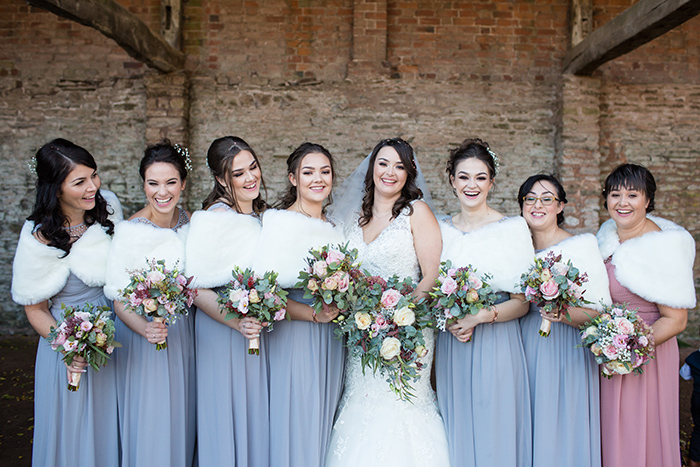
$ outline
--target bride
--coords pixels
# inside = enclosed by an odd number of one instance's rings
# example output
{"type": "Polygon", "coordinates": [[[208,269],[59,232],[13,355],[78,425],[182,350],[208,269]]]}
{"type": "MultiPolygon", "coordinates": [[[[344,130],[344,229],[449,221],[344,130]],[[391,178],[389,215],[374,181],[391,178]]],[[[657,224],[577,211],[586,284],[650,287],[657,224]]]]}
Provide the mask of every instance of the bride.
{"type": "MultiPolygon", "coordinates": [[[[419,282],[415,294],[426,296],[437,278],[441,248],[440,228],[427,203],[419,199],[424,194],[429,199],[427,188],[423,191],[417,185],[425,183],[415,160],[412,147],[400,138],[381,141],[338,191],[339,199],[329,216],[344,224],[346,237],[352,248],[357,248],[362,267],[371,274],[388,278],[395,274],[401,278],[410,277],[419,282]]],[[[424,337],[428,354],[422,358],[421,378],[412,384],[415,395],[411,402],[400,400],[390,388],[385,377],[368,368],[363,375],[360,358],[348,354],[343,395],[337,414],[326,459],[327,467],[364,465],[399,466],[449,466],[447,442],[442,420],[439,414],[434,393],[430,385],[430,376],[435,338],[433,330],[424,330],[424,337]]]]}

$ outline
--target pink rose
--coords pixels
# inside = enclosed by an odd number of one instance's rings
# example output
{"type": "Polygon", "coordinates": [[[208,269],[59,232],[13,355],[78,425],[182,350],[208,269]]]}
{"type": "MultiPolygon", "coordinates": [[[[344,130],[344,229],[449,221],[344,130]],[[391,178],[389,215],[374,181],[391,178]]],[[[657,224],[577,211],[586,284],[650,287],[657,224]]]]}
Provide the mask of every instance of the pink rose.
{"type": "Polygon", "coordinates": [[[90,313],[86,312],[78,311],[74,313],[75,318],[79,319],[81,321],[89,321],[91,318],[92,317],[90,313]]]}
{"type": "Polygon", "coordinates": [[[91,322],[87,321],[83,321],[80,325],[81,330],[88,332],[93,328],[93,324],[91,322]]]}
{"type": "Polygon", "coordinates": [[[468,279],[470,286],[475,289],[479,289],[483,287],[483,283],[481,279],[476,275],[471,273],[468,279]]]}
{"type": "Polygon", "coordinates": [[[150,271],[147,276],[146,280],[155,285],[164,280],[166,276],[162,273],[161,272],[156,270],[157,271],[150,271]]]}
{"type": "Polygon", "coordinates": [[[342,273],[338,281],[338,291],[343,293],[348,291],[349,286],[349,282],[350,278],[349,274],[345,273],[342,273]]]}
{"type": "Polygon", "coordinates": [[[326,261],[329,265],[335,263],[341,263],[345,257],[345,255],[339,251],[337,250],[329,250],[327,256],[326,261]]]}
{"type": "Polygon", "coordinates": [[[602,352],[599,345],[597,344],[593,344],[590,349],[595,356],[600,356],[602,352]]]}
{"type": "Polygon", "coordinates": [[[583,295],[582,296],[582,291],[580,286],[572,281],[567,279],[569,288],[569,290],[572,296],[577,299],[581,299],[583,295]]]}
{"type": "Polygon", "coordinates": [[[536,296],[537,292],[537,290],[528,285],[526,288],[525,295],[527,300],[529,300],[536,296]]]}
{"type": "Polygon", "coordinates": [[[157,297],[157,301],[162,305],[164,305],[169,302],[167,296],[163,295],[161,295],[157,297]]]}
{"type": "Polygon", "coordinates": [[[112,353],[114,350],[114,346],[108,346],[106,350],[108,354],[112,354],[112,353]]]}
{"type": "Polygon", "coordinates": [[[164,307],[169,314],[174,314],[176,310],[176,308],[175,304],[171,302],[168,302],[164,304],[164,307]]]}
{"type": "Polygon", "coordinates": [[[454,293],[458,288],[458,284],[457,283],[452,277],[447,277],[444,281],[440,288],[441,292],[445,294],[446,295],[450,295],[454,293]]]}
{"type": "Polygon", "coordinates": [[[401,298],[401,293],[394,289],[387,289],[382,295],[380,300],[382,307],[387,309],[394,308],[401,298]]]}
{"type": "Polygon", "coordinates": [[[644,347],[646,347],[647,346],[649,342],[646,336],[642,335],[640,336],[639,336],[637,340],[640,345],[644,347]]]}
{"type": "Polygon", "coordinates": [[[613,344],[616,348],[621,349],[625,348],[627,345],[628,340],[628,336],[624,335],[615,335],[613,338],[613,344]]]}
{"type": "Polygon", "coordinates": [[[453,268],[451,268],[447,270],[446,275],[451,278],[454,278],[458,270],[459,269],[453,268]]]}
{"type": "Polygon", "coordinates": [[[622,308],[616,307],[611,310],[611,312],[616,316],[622,316],[624,315],[624,311],[622,308]]]}
{"type": "Polygon", "coordinates": [[[542,294],[544,299],[549,301],[553,300],[559,296],[559,286],[552,280],[548,280],[540,285],[539,289],[542,294]]]}
{"type": "Polygon", "coordinates": [[[618,350],[613,344],[609,344],[604,347],[603,350],[604,355],[611,360],[616,358],[618,354],[618,350]]]}
{"type": "Polygon", "coordinates": [[[633,325],[628,319],[619,317],[615,319],[615,324],[618,330],[622,333],[630,335],[634,330],[634,326],[633,325]]]}
{"type": "Polygon", "coordinates": [[[569,269],[568,265],[565,264],[561,262],[558,262],[551,266],[551,272],[555,275],[560,275],[564,276],[568,273],[569,269]]]}
{"type": "Polygon", "coordinates": [[[56,337],[56,338],[51,344],[52,349],[55,350],[66,342],[66,338],[65,334],[61,333],[59,333],[56,337]]]}
{"type": "Polygon", "coordinates": [[[79,339],[83,337],[84,333],[82,330],[79,330],[75,332],[75,337],[77,337],[79,339]]]}
{"type": "Polygon", "coordinates": [[[184,287],[186,286],[188,281],[186,277],[183,275],[181,274],[176,277],[176,279],[177,283],[181,286],[184,287]]]}
{"type": "Polygon", "coordinates": [[[283,308],[281,309],[275,313],[274,320],[275,321],[280,321],[285,319],[286,315],[286,310],[287,309],[283,308]]]}
{"type": "Polygon", "coordinates": [[[132,293],[129,297],[129,303],[131,307],[137,307],[141,305],[142,301],[137,295],[136,293],[132,293]]]}
{"type": "Polygon", "coordinates": [[[327,273],[327,264],[326,262],[321,260],[322,261],[316,261],[313,265],[313,273],[320,278],[322,278],[326,277],[327,273]]]}
{"type": "Polygon", "coordinates": [[[387,327],[388,323],[386,319],[385,319],[383,315],[377,315],[375,318],[375,325],[376,323],[378,329],[383,329],[387,327]]]}

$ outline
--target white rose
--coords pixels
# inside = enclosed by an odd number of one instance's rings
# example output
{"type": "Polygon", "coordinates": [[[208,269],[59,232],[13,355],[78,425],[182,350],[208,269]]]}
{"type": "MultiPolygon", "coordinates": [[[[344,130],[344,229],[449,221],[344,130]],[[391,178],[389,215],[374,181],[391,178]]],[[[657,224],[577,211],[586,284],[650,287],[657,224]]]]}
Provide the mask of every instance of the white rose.
{"type": "Polygon", "coordinates": [[[401,346],[400,342],[397,338],[389,337],[383,340],[380,351],[380,355],[386,360],[389,361],[396,357],[400,354],[401,346]]]}
{"type": "Polygon", "coordinates": [[[395,311],[393,315],[393,321],[399,326],[405,326],[413,324],[415,321],[415,314],[411,309],[407,307],[403,307],[395,311]]]}
{"type": "Polygon", "coordinates": [[[355,315],[355,321],[358,328],[358,329],[362,330],[366,330],[370,325],[372,320],[369,314],[367,313],[360,312],[356,312],[355,315]]]}
{"type": "Polygon", "coordinates": [[[239,301],[242,295],[243,291],[242,289],[233,289],[229,294],[228,300],[232,303],[235,303],[239,301]]]}

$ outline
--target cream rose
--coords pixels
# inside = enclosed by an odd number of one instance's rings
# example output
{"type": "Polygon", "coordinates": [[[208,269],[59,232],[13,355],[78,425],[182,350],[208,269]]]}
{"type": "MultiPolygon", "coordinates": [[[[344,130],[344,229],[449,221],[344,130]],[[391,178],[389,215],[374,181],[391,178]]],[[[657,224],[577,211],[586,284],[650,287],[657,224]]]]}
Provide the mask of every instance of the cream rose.
{"type": "Polygon", "coordinates": [[[249,302],[252,303],[259,303],[260,301],[260,299],[258,293],[256,289],[251,289],[249,293],[249,302]]]}
{"type": "Polygon", "coordinates": [[[322,278],[326,277],[327,273],[327,268],[328,264],[324,261],[316,261],[313,265],[312,272],[320,278],[322,278]]]}
{"type": "Polygon", "coordinates": [[[314,279],[309,279],[307,289],[313,293],[317,291],[319,287],[317,281],[314,279]]]}
{"type": "Polygon", "coordinates": [[[144,307],[145,310],[149,312],[153,312],[157,310],[158,306],[158,303],[153,299],[145,299],[142,303],[144,307]]]}
{"type": "Polygon", "coordinates": [[[420,345],[415,348],[415,351],[419,358],[425,357],[427,355],[428,351],[424,346],[420,345]]]}
{"type": "Polygon", "coordinates": [[[383,340],[380,351],[380,355],[386,360],[389,361],[396,357],[400,354],[401,348],[400,342],[397,338],[389,337],[383,340]]]}
{"type": "Polygon", "coordinates": [[[233,289],[229,294],[228,300],[232,303],[236,303],[240,300],[243,293],[243,289],[233,289]]]}
{"type": "Polygon", "coordinates": [[[357,326],[359,330],[364,330],[368,329],[371,324],[372,320],[368,313],[360,312],[355,312],[355,321],[357,326]]]}
{"type": "Polygon", "coordinates": [[[412,325],[415,321],[415,313],[411,309],[407,307],[403,307],[395,311],[393,315],[393,321],[399,326],[405,326],[412,325]]]}

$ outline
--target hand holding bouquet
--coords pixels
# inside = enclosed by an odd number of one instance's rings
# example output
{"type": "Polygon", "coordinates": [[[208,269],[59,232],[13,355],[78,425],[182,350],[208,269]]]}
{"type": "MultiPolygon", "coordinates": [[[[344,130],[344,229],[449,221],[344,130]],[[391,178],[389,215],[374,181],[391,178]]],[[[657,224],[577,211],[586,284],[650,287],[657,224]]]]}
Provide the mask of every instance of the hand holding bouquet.
{"type": "MultiPolygon", "coordinates": [[[[57,323],[57,327],[52,327],[47,339],[51,345],[52,349],[64,353],[63,361],[68,365],[72,364],[75,357],[82,357],[96,371],[106,364],[107,360],[115,347],[121,347],[120,343],[114,341],[114,322],[110,319],[111,309],[106,306],[95,306],[87,302],[83,307],[68,307],[62,304],[63,314],[63,319],[57,323]]],[[[80,383],[81,373],[75,373],[68,371],[68,390],[77,391],[80,383]]]]}
{"type": "Polygon", "coordinates": [[[357,298],[356,281],[364,275],[360,270],[357,261],[358,253],[356,249],[349,250],[347,244],[334,246],[327,245],[317,250],[313,249],[308,252],[312,255],[306,258],[307,269],[299,273],[299,281],[295,286],[305,289],[304,298],[314,300],[313,306],[315,313],[320,313],[325,307],[333,305],[340,310],[343,319],[347,317],[347,313],[352,307],[357,298]]]}
{"type": "Polygon", "coordinates": [[[643,371],[642,366],[650,361],[654,348],[653,329],[638,316],[636,311],[629,310],[626,305],[613,305],[612,307],[604,306],[603,312],[591,321],[581,327],[582,346],[590,348],[594,355],[597,363],[601,365],[601,373],[605,378],[610,378],[615,374],[625,375],[633,371],[640,375],[643,371]]]}
{"type": "Polygon", "coordinates": [[[481,277],[476,274],[476,269],[471,266],[457,268],[453,268],[449,260],[440,264],[439,274],[436,280],[437,285],[429,294],[431,298],[430,308],[438,328],[444,331],[448,325],[469,314],[475,315],[483,308],[488,308],[494,304],[498,296],[487,282],[491,278],[488,274],[481,277]]]}
{"type": "Polygon", "coordinates": [[[427,354],[422,329],[431,325],[430,315],[424,305],[409,294],[414,290],[410,277],[401,282],[396,275],[387,281],[378,276],[369,276],[360,281],[357,288],[360,292],[356,302],[354,315],[345,320],[339,321],[339,328],[335,333],[347,336],[347,347],[361,358],[363,372],[368,366],[386,376],[391,389],[403,400],[409,400],[413,396],[410,381],[417,381],[423,363],[418,360],[427,354]]]}
{"type": "MultiPolygon", "coordinates": [[[[147,260],[148,268],[129,271],[131,282],[127,287],[120,291],[121,301],[127,309],[139,315],[152,317],[153,321],[170,324],[182,315],[186,315],[197,294],[197,290],[188,287],[193,278],[184,276],[178,268],[178,261],[172,269],[165,268],[165,260],[147,260]]],[[[166,339],[156,344],[157,351],[167,348],[166,339]]]]}
{"type": "MultiPolygon", "coordinates": [[[[261,276],[256,275],[249,268],[243,271],[236,266],[232,272],[233,278],[225,288],[217,300],[226,312],[225,319],[252,317],[261,323],[267,323],[268,331],[273,330],[273,322],[283,320],[286,316],[287,292],[281,288],[277,282],[277,272],[267,272],[261,276]]],[[[249,340],[248,354],[259,355],[259,338],[249,340]]]]}
{"type": "MultiPolygon", "coordinates": [[[[537,305],[545,313],[552,314],[557,317],[562,313],[570,321],[568,311],[569,307],[580,307],[591,302],[584,300],[583,295],[582,285],[588,281],[587,274],[579,274],[579,270],[572,265],[571,261],[563,262],[562,256],[550,251],[545,258],[535,258],[535,263],[527,273],[522,274],[519,286],[528,301],[537,305]]],[[[539,332],[540,336],[547,337],[551,330],[551,321],[543,317],[539,332]]]]}

